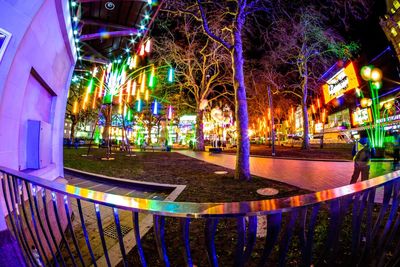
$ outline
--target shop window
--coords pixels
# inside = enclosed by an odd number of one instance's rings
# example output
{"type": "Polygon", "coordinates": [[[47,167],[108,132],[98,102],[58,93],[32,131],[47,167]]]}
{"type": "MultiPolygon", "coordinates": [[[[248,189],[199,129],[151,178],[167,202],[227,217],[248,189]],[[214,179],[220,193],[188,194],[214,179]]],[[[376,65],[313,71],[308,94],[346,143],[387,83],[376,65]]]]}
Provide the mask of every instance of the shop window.
{"type": "Polygon", "coordinates": [[[391,33],[393,36],[397,36],[397,32],[395,28],[393,26],[391,29],[391,33]]]}

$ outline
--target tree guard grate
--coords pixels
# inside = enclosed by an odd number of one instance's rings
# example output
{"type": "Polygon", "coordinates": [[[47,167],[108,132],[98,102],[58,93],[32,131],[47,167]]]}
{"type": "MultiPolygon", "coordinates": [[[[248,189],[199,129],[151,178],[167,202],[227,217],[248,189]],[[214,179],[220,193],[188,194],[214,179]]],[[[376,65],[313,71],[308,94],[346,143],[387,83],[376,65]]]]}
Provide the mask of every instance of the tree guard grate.
{"type": "MultiPolygon", "coordinates": [[[[116,227],[116,225],[114,222],[112,223],[103,229],[104,235],[108,237],[113,239],[118,240],[118,235],[116,227]]],[[[134,228],[128,227],[130,226],[122,225],[121,223],[121,228],[122,238],[134,228]]]]}

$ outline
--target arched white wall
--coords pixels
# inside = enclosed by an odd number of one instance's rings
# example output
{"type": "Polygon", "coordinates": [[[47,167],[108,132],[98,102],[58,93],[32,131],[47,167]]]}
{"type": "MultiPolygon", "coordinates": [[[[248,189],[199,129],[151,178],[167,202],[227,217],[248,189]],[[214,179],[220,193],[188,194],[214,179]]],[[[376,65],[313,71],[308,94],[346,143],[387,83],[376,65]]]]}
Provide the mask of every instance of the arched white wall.
{"type": "MultiPolygon", "coordinates": [[[[66,98],[72,73],[76,58],[70,25],[68,6],[68,0],[17,0],[9,1],[0,1],[0,27],[11,33],[12,37],[0,64],[0,165],[15,169],[26,169],[26,128],[28,119],[43,120],[50,124],[50,133],[46,147],[51,151],[50,158],[51,164],[44,168],[29,172],[34,175],[38,175],[49,180],[53,180],[63,175],[63,162],[62,143],[66,98]]],[[[5,210],[4,201],[0,195],[0,209],[5,210]]],[[[3,216],[0,216],[0,230],[4,228],[3,216]]]]}

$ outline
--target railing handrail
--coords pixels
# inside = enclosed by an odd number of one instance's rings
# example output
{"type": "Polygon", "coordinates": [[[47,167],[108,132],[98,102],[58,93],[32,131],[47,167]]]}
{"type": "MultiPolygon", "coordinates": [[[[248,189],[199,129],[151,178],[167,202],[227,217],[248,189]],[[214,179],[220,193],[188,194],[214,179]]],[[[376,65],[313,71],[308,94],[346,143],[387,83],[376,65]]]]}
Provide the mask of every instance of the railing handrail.
{"type": "Polygon", "coordinates": [[[137,211],[159,215],[175,217],[197,218],[206,217],[224,217],[247,216],[270,214],[280,212],[284,212],[301,207],[309,206],[334,199],[361,192],[375,187],[379,187],[385,184],[400,178],[400,170],[358,183],[301,195],[289,197],[273,199],[236,202],[199,203],[189,202],[178,202],[138,198],[118,195],[97,191],[66,184],[46,180],[39,177],[11,169],[6,167],[0,166],[0,172],[14,176],[38,186],[76,198],[115,208],[126,210],[137,211]]]}

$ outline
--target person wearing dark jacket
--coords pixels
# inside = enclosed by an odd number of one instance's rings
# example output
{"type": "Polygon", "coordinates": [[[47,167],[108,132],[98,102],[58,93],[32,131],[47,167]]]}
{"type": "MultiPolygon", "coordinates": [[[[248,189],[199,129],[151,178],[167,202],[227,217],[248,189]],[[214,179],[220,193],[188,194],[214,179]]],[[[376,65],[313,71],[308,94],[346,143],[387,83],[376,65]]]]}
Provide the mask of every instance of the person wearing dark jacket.
{"type": "Polygon", "coordinates": [[[361,181],[363,181],[368,180],[370,167],[369,165],[371,156],[371,151],[369,145],[368,139],[366,138],[361,138],[358,143],[355,144],[356,148],[356,152],[353,158],[354,164],[354,171],[350,182],[351,184],[356,183],[361,173],[361,181]]]}

